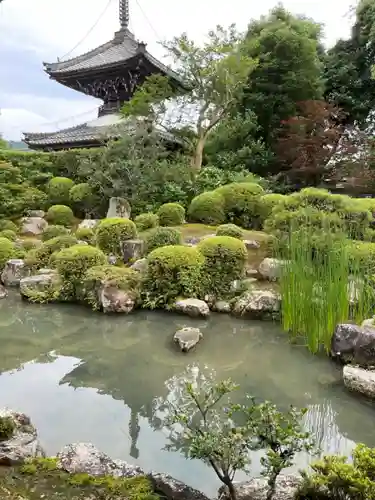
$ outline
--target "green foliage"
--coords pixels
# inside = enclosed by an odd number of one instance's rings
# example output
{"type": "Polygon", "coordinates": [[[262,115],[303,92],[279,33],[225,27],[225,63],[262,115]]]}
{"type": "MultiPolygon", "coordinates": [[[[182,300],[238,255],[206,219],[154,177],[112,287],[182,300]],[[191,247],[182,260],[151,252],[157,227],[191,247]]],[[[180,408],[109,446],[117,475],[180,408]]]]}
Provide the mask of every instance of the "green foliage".
{"type": "Polygon", "coordinates": [[[48,267],[50,264],[52,254],[62,249],[70,247],[77,244],[77,238],[72,235],[62,235],[53,238],[45,242],[38,248],[32,249],[28,252],[25,258],[25,265],[31,269],[39,269],[44,267],[48,267]]]}
{"type": "Polygon", "coordinates": [[[14,433],[15,429],[15,424],[12,418],[10,417],[0,417],[0,442],[8,439],[12,437],[14,433]]]}
{"type": "Polygon", "coordinates": [[[95,233],[93,229],[86,227],[77,228],[77,229],[75,233],[76,238],[81,241],[85,241],[89,243],[90,244],[94,244],[95,242],[95,233]]]}
{"type": "Polygon", "coordinates": [[[54,205],[48,209],[46,217],[49,223],[56,225],[60,225],[70,227],[74,220],[74,216],[73,212],[70,207],[63,205],[54,205]]]}
{"type": "Polygon", "coordinates": [[[204,260],[203,255],[194,248],[177,245],[171,245],[153,250],[148,257],[148,265],[143,287],[144,293],[144,303],[146,307],[154,308],[172,304],[179,297],[194,297],[198,296],[201,289],[201,270],[204,260]]]}
{"type": "Polygon", "coordinates": [[[53,177],[49,182],[47,186],[47,192],[49,199],[50,204],[55,205],[68,205],[70,201],[70,191],[74,185],[74,180],[64,177],[53,177]]]}
{"type": "Polygon", "coordinates": [[[108,254],[112,254],[118,256],[122,256],[122,242],[126,240],[133,239],[137,236],[137,230],[133,221],[127,219],[117,218],[109,218],[101,221],[97,227],[96,234],[96,241],[100,249],[108,254]]]}
{"type": "Polygon", "coordinates": [[[6,230],[10,230],[17,233],[18,232],[18,228],[16,224],[13,222],[9,220],[0,220],[0,231],[6,230]]]}
{"type": "Polygon", "coordinates": [[[81,214],[85,216],[95,211],[95,206],[99,205],[99,201],[94,194],[90,184],[86,183],[80,183],[75,185],[70,189],[69,194],[70,201],[76,212],[81,214]]]}
{"type": "Polygon", "coordinates": [[[49,240],[58,236],[69,234],[69,230],[65,227],[61,225],[49,225],[45,230],[42,235],[42,240],[45,241],[49,240]]]}
{"type": "Polygon", "coordinates": [[[159,219],[159,224],[162,226],[174,226],[183,225],[185,218],[185,211],[184,207],[177,203],[166,203],[159,208],[157,212],[159,219]]]}
{"type": "Polygon", "coordinates": [[[213,294],[216,298],[224,298],[230,295],[232,282],[242,277],[244,273],[245,265],[247,258],[247,251],[244,243],[238,239],[228,236],[215,236],[203,239],[198,245],[198,249],[204,257],[203,276],[203,280],[206,292],[211,295],[213,294]]]}
{"type": "Polygon", "coordinates": [[[336,456],[326,456],[321,460],[311,465],[313,473],[302,472],[303,481],[296,495],[296,500],[375,500],[375,448],[369,448],[362,444],[358,444],[353,452],[353,460],[349,464],[346,457],[336,456]]]}
{"type": "Polygon", "coordinates": [[[349,241],[347,247],[349,259],[350,267],[352,269],[359,269],[365,275],[370,276],[375,274],[375,243],[355,241],[349,241]]]}
{"type": "Polygon", "coordinates": [[[11,241],[15,241],[17,237],[17,233],[9,229],[5,229],[5,230],[0,231],[0,237],[2,238],[6,238],[10,240],[11,241]]]}
{"type": "Polygon", "coordinates": [[[237,224],[245,228],[252,228],[256,227],[257,221],[257,214],[259,199],[264,192],[263,188],[259,185],[254,183],[239,182],[226,185],[219,188],[215,191],[224,197],[224,208],[227,221],[237,224]]]}
{"type": "Polygon", "coordinates": [[[151,252],[157,248],[172,245],[182,245],[182,232],[175,228],[165,227],[159,227],[151,230],[146,233],[144,240],[147,253],[151,252]]]}
{"type": "Polygon", "coordinates": [[[42,243],[39,239],[35,238],[24,238],[26,239],[20,240],[20,244],[25,251],[27,252],[30,250],[35,249],[41,246],[43,244],[42,243]]]}
{"type": "Polygon", "coordinates": [[[190,221],[195,222],[200,222],[204,224],[213,225],[221,224],[225,221],[224,198],[221,194],[215,191],[203,193],[193,198],[188,210],[188,216],[190,221]]]}
{"type": "Polygon", "coordinates": [[[3,269],[7,261],[14,257],[15,255],[15,248],[14,243],[7,238],[3,237],[0,237],[0,269],[3,269]]]}
{"type": "Polygon", "coordinates": [[[263,194],[265,195],[260,197],[258,205],[258,209],[259,227],[263,228],[264,224],[268,217],[270,217],[272,212],[274,208],[282,203],[285,197],[284,195],[276,193],[263,194]]]}
{"type": "Polygon", "coordinates": [[[241,228],[234,224],[225,224],[219,226],[216,231],[216,236],[228,236],[236,238],[242,240],[244,236],[244,232],[241,228]]]}
{"type": "Polygon", "coordinates": [[[0,218],[18,218],[27,214],[28,211],[35,209],[44,209],[47,201],[47,197],[45,193],[35,188],[30,186],[26,183],[19,183],[16,180],[16,183],[0,183],[0,218]]]}
{"type": "Polygon", "coordinates": [[[159,218],[157,214],[151,213],[145,213],[137,216],[134,220],[135,224],[136,224],[137,230],[141,232],[149,229],[156,228],[159,224],[159,218]]]}

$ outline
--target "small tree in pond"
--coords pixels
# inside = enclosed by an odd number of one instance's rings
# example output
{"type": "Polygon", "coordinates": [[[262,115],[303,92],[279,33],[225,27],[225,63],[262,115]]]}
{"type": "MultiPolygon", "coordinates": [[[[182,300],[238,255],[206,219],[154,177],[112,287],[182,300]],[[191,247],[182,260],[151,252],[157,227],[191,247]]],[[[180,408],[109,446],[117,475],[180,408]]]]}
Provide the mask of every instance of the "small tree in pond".
{"type": "Polygon", "coordinates": [[[163,45],[169,55],[174,60],[176,73],[180,76],[186,88],[168,107],[168,102],[176,95],[167,78],[160,76],[151,76],[135,93],[134,97],[123,106],[124,115],[143,117],[170,130],[190,125],[195,133],[183,134],[190,146],[192,155],[191,166],[194,173],[201,169],[204,147],[211,131],[227,116],[233,111],[252,70],[256,67],[257,61],[247,55],[243,47],[243,38],[232,25],[227,30],[219,26],[208,34],[207,39],[203,45],[198,45],[184,34],[163,45]]]}

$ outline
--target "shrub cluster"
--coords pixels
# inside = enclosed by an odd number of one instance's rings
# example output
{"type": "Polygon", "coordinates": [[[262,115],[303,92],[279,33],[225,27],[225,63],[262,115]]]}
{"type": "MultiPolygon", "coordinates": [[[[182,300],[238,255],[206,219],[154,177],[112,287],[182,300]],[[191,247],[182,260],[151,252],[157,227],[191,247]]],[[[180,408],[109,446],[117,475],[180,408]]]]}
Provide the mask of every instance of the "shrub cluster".
{"type": "Polygon", "coordinates": [[[96,234],[96,241],[100,249],[106,253],[118,256],[122,256],[122,241],[136,238],[137,232],[134,222],[128,219],[116,218],[109,218],[101,221],[97,227],[96,234]]]}
{"type": "Polygon", "coordinates": [[[134,220],[135,223],[138,231],[141,232],[149,229],[156,228],[159,224],[159,218],[157,214],[151,213],[145,213],[138,215],[134,220]]]}
{"type": "Polygon", "coordinates": [[[240,239],[243,239],[244,235],[244,231],[241,228],[234,224],[224,224],[219,226],[216,231],[216,236],[229,236],[240,239]]]}
{"type": "Polygon", "coordinates": [[[224,202],[224,208],[227,221],[237,224],[245,228],[255,228],[256,226],[259,200],[260,196],[264,194],[264,190],[259,184],[243,182],[236,183],[232,183],[221,187],[215,191],[223,196],[224,202]]]}
{"type": "Polygon", "coordinates": [[[17,235],[15,231],[9,229],[5,229],[5,230],[0,231],[0,237],[6,238],[10,240],[11,241],[15,241],[17,237],[17,235]]]}
{"type": "Polygon", "coordinates": [[[9,220],[0,220],[0,231],[6,230],[10,230],[16,233],[17,233],[18,229],[17,225],[13,222],[9,220]]]}
{"type": "Polygon", "coordinates": [[[78,240],[88,242],[88,243],[93,245],[95,242],[95,232],[93,229],[86,227],[80,227],[82,228],[77,228],[75,235],[78,240]]]}
{"type": "Polygon", "coordinates": [[[26,254],[25,259],[25,264],[31,269],[39,269],[44,267],[48,267],[52,262],[51,258],[54,253],[77,244],[77,240],[75,236],[71,235],[62,235],[53,238],[45,242],[39,247],[32,249],[26,254]]]}
{"type": "Polygon", "coordinates": [[[58,236],[69,234],[69,230],[65,227],[61,225],[49,225],[44,231],[42,235],[42,239],[43,241],[47,241],[58,236]]]}
{"type": "Polygon", "coordinates": [[[64,205],[69,204],[70,200],[70,190],[74,187],[74,182],[72,179],[65,177],[53,177],[49,182],[47,186],[47,192],[50,204],[57,205],[64,205]]]}
{"type": "Polygon", "coordinates": [[[220,193],[213,191],[208,191],[193,198],[188,210],[188,216],[190,221],[211,225],[218,225],[226,221],[224,206],[224,198],[220,193]]]}
{"type": "Polygon", "coordinates": [[[52,224],[57,225],[67,226],[68,227],[72,225],[74,220],[74,216],[73,212],[70,207],[63,205],[54,205],[48,209],[46,217],[47,221],[52,224]]]}
{"type": "Polygon", "coordinates": [[[7,440],[13,436],[16,427],[14,422],[12,418],[10,417],[0,417],[0,442],[3,441],[7,440]]]}
{"type": "Polygon", "coordinates": [[[182,245],[182,236],[181,232],[177,229],[168,227],[159,227],[153,229],[149,231],[145,237],[145,244],[146,252],[149,253],[157,248],[162,247],[169,245],[182,245]]]}
{"type": "Polygon", "coordinates": [[[174,226],[183,225],[185,218],[185,210],[183,206],[178,203],[166,203],[159,208],[157,212],[159,219],[159,224],[162,226],[174,226]]]}
{"type": "Polygon", "coordinates": [[[0,237],[0,270],[1,270],[5,267],[6,262],[15,256],[15,247],[14,243],[7,238],[3,237],[0,237]]]}

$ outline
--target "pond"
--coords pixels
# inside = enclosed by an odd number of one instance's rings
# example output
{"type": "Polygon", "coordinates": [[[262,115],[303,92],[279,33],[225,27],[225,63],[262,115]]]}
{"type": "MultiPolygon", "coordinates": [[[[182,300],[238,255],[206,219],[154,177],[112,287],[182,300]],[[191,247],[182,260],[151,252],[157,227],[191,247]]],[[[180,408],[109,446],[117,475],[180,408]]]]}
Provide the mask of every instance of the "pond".
{"type": "MultiPolygon", "coordinates": [[[[241,396],[246,392],[286,408],[291,404],[309,409],[305,424],[314,434],[323,451],[348,454],[357,441],[375,447],[374,421],[375,407],[345,391],[341,383],[340,368],[324,357],[313,357],[305,348],[290,345],[285,335],[277,324],[239,320],[223,315],[214,315],[207,321],[193,320],[167,313],[141,312],[128,316],[105,316],[77,306],[30,305],[13,295],[0,302],[0,405],[28,413],[38,429],[41,441],[48,454],[54,455],[65,444],[78,441],[91,442],[112,457],[140,464],[144,469],[165,472],[213,496],[219,485],[212,471],[199,461],[187,461],[180,453],[164,451],[168,433],[161,427],[154,403],[155,398],[168,396],[168,386],[182,378],[187,370],[214,369],[220,379],[232,377],[241,387],[241,396]],[[205,337],[195,351],[185,354],[178,352],[171,340],[175,331],[181,327],[191,325],[200,327],[205,337]]],[[[260,474],[259,456],[253,455],[252,474],[260,474]]],[[[304,467],[308,462],[308,457],[300,455],[296,467],[304,467]]]]}

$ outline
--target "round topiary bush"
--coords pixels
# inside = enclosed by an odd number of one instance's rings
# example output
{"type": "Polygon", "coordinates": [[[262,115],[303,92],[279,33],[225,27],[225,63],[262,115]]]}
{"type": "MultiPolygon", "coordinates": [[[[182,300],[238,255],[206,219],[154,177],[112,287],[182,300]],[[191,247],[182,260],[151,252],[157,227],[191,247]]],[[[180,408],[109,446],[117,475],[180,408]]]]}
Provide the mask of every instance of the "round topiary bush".
{"type": "Polygon", "coordinates": [[[204,261],[202,254],[192,247],[188,247],[180,245],[173,245],[155,249],[147,258],[148,264],[145,279],[143,286],[144,294],[144,305],[151,308],[160,307],[170,304],[179,297],[195,297],[200,294],[201,286],[201,271],[204,261]]]}
{"type": "Polygon", "coordinates": [[[183,206],[178,203],[166,203],[159,208],[157,212],[159,219],[159,224],[162,226],[174,226],[183,225],[185,218],[185,210],[183,206]]]}
{"type": "Polygon", "coordinates": [[[70,247],[78,243],[77,237],[70,235],[62,235],[51,239],[45,242],[39,247],[31,250],[26,254],[25,259],[25,265],[31,269],[39,269],[50,265],[51,258],[54,253],[62,249],[70,247]]]}
{"type": "Polygon", "coordinates": [[[221,225],[217,228],[216,235],[217,236],[230,236],[242,240],[244,236],[244,232],[241,228],[234,224],[227,224],[221,225]]]}
{"type": "Polygon", "coordinates": [[[53,177],[49,182],[47,186],[47,192],[49,199],[50,203],[58,205],[59,204],[68,204],[70,200],[70,191],[74,185],[74,181],[68,178],[64,177],[53,177]]]}
{"type": "Polygon", "coordinates": [[[0,237],[0,269],[1,271],[4,267],[7,261],[14,257],[15,253],[15,247],[14,243],[7,238],[3,237],[0,237]]]}
{"type": "Polygon", "coordinates": [[[245,228],[256,228],[258,219],[257,218],[258,207],[260,196],[264,194],[264,189],[259,185],[254,183],[238,182],[222,186],[214,191],[224,197],[224,207],[226,219],[228,221],[239,225],[245,228]]]}
{"type": "Polygon", "coordinates": [[[270,216],[274,208],[281,205],[286,198],[286,196],[281,194],[275,193],[270,193],[264,195],[260,197],[258,205],[258,213],[257,213],[259,221],[259,227],[263,229],[265,221],[270,216]]]}
{"type": "Polygon", "coordinates": [[[168,227],[159,227],[153,229],[149,231],[145,237],[145,242],[146,252],[149,253],[157,248],[162,247],[169,245],[182,245],[182,235],[180,231],[174,228],[168,227]]]}
{"type": "Polygon", "coordinates": [[[0,237],[3,237],[8,239],[11,241],[15,241],[17,237],[17,233],[9,229],[7,229],[5,230],[0,231],[0,237]]]}
{"type": "Polygon", "coordinates": [[[16,224],[13,222],[9,220],[0,220],[0,231],[6,230],[10,230],[15,232],[16,233],[18,232],[18,228],[16,224]]]}
{"type": "Polygon", "coordinates": [[[237,238],[226,236],[215,236],[206,238],[199,243],[197,247],[204,257],[203,276],[204,285],[206,293],[213,295],[217,298],[225,298],[230,294],[233,281],[239,279],[243,276],[247,257],[247,251],[244,243],[237,238]]]}
{"type": "Polygon", "coordinates": [[[107,260],[105,254],[98,248],[84,244],[78,244],[71,247],[63,249],[54,255],[53,261],[55,266],[63,280],[61,296],[67,300],[72,298],[81,299],[83,291],[83,282],[85,273],[91,268],[95,266],[100,266],[106,264],[107,260]]]}
{"type": "Polygon", "coordinates": [[[27,238],[20,241],[20,244],[25,251],[27,252],[33,249],[35,249],[41,246],[43,244],[42,243],[39,239],[35,238],[27,238]]]}
{"type": "Polygon", "coordinates": [[[95,240],[95,233],[93,229],[86,227],[82,227],[77,229],[75,235],[78,240],[87,242],[91,244],[94,244],[95,240]]]}
{"type": "Polygon", "coordinates": [[[112,254],[118,256],[122,256],[122,241],[133,239],[137,236],[137,231],[134,222],[128,219],[118,218],[108,218],[101,221],[97,227],[96,234],[96,241],[100,249],[108,254],[112,254]]]}
{"type": "Polygon", "coordinates": [[[13,435],[15,431],[16,427],[14,420],[10,417],[0,417],[0,442],[3,441],[10,439],[13,435]]]}
{"type": "Polygon", "coordinates": [[[210,192],[205,192],[193,198],[188,210],[188,217],[190,221],[211,225],[217,225],[222,224],[225,220],[224,199],[222,195],[214,191],[208,191],[210,192]]]}
{"type": "Polygon", "coordinates": [[[145,213],[137,216],[134,220],[135,223],[138,231],[144,231],[149,229],[156,228],[159,224],[159,218],[157,214],[151,213],[145,213]]]}
{"type": "Polygon", "coordinates": [[[75,209],[79,212],[85,214],[91,212],[95,203],[95,197],[92,191],[91,186],[87,183],[82,183],[75,185],[70,189],[69,194],[70,200],[75,209]]]}
{"type": "Polygon", "coordinates": [[[65,227],[61,225],[49,225],[45,230],[42,235],[42,239],[43,241],[47,241],[58,236],[69,234],[69,230],[65,227]]]}
{"type": "Polygon", "coordinates": [[[54,205],[48,209],[46,217],[47,221],[52,224],[57,225],[67,226],[71,226],[74,220],[74,216],[73,212],[70,207],[63,205],[54,205]]]}

